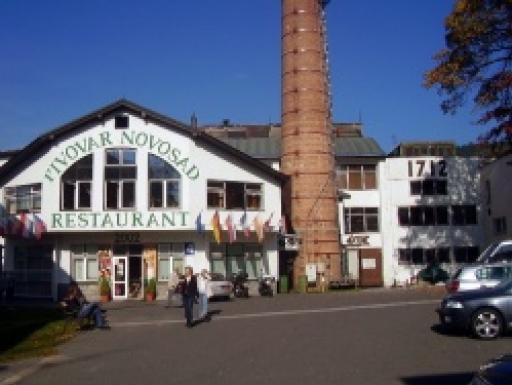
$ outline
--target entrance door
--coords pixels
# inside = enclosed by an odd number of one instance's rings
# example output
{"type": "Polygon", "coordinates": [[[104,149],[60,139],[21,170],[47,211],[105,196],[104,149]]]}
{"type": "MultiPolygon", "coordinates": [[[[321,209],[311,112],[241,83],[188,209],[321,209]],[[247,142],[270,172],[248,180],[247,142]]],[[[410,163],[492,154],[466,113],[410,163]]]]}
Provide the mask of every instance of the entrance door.
{"type": "Polygon", "coordinates": [[[113,256],[113,267],[114,271],[113,278],[113,299],[127,299],[127,292],[128,276],[127,272],[128,268],[128,257],[119,257],[113,256]]]}
{"type": "Polygon", "coordinates": [[[359,280],[360,286],[367,287],[378,287],[383,286],[382,269],[382,254],[380,249],[360,249],[360,261],[359,280]]]}

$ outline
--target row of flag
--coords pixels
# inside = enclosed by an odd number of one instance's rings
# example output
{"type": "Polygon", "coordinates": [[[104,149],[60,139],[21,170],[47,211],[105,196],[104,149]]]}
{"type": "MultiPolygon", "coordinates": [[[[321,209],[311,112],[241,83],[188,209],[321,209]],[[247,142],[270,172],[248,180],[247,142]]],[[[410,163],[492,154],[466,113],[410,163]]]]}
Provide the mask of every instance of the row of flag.
{"type": "MultiPolygon", "coordinates": [[[[237,231],[242,230],[246,238],[250,238],[251,227],[247,217],[247,213],[245,211],[240,219],[239,224],[235,222],[231,214],[226,217],[224,223],[224,228],[227,232],[229,244],[235,242],[237,238],[237,231]]],[[[262,242],[264,238],[264,233],[271,230],[271,223],[274,214],[272,212],[270,216],[265,222],[260,218],[258,213],[251,222],[259,242],[262,242]]],[[[220,218],[219,212],[216,210],[211,219],[210,223],[215,241],[219,244],[221,243],[223,227],[220,218]]],[[[199,234],[205,230],[205,226],[202,222],[202,213],[200,212],[196,219],[196,229],[199,234]]],[[[282,234],[286,233],[286,224],[285,219],[283,216],[279,221],[279,229],[282,234]]]]}
{"type": "Polygon", "coordinates": [[[39,241],[42,237],[42,234],[47,231],[46,224],[35,214],[22,213],[17,216],[8,216],[0,217],[0,236],[17,236],[25,238],[35,238],[39,241]]]}

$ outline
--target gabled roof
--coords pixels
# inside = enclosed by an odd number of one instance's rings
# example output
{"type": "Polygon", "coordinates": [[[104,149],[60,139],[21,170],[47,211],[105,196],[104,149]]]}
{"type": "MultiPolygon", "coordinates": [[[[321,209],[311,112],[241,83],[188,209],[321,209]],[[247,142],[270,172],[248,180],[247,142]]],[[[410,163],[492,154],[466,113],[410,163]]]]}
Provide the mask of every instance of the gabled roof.
{"type": "MultiPolygon", "coordinates": [[[[254,158],[261,159],[272,159],[279,160],[281,157],[281,137],[252,137],[250,138],[220,138],[221,140],[254,158]]],[[[336,137],[334,141],[335,157],[385,157],[385,153],[373,138],[365,137],[336,137]]]]}
{"type": "Polygon", "coordinates": [[[288,177],[260,161],[203,132],[197,130],[186,124],[144,107],[125,99],[121,99],[54,129],[38,137],[24,148],[14,154],[0,169],[0,183],[2,183],[21,165],[30,159],[34,154],[38,153],[52,144],[64,136],[72,133],[87,124],[100,122],[107,116],[117,112],[128,112],[176,131],[190,138],[196,143],[209,145],[217,149],[223,153],[229,155],[279,181],[285,181],[288,177]]]}

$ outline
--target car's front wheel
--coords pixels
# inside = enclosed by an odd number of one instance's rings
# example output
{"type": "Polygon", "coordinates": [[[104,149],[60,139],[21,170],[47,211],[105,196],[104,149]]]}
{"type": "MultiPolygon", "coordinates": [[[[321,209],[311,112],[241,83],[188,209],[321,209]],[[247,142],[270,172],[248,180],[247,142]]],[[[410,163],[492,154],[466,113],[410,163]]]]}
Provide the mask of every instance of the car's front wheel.
{"type": "Polygon", "coordinates": [[[484,308],[476,311],[472,319],[472,331],[475,336],[482,339],[493,339],[499,336],[503,329],[503,323],[501,315],[496,310],[489,308],[484,308]]]}

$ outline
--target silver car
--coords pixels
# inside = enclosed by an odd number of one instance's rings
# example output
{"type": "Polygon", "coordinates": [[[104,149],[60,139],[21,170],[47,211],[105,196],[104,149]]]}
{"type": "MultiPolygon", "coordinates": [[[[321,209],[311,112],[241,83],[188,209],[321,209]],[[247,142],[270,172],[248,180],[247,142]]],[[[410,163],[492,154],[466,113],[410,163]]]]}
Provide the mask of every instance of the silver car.
{"type": "Polygon", "coordinates": [[[452,277],[446,284],[446,289],[449,293],[453,293],[471,290],[494,287],[504,280],[512,277],[512,263],[487,263],[485,264],[466,265],[458,269],[452,277]]]}

